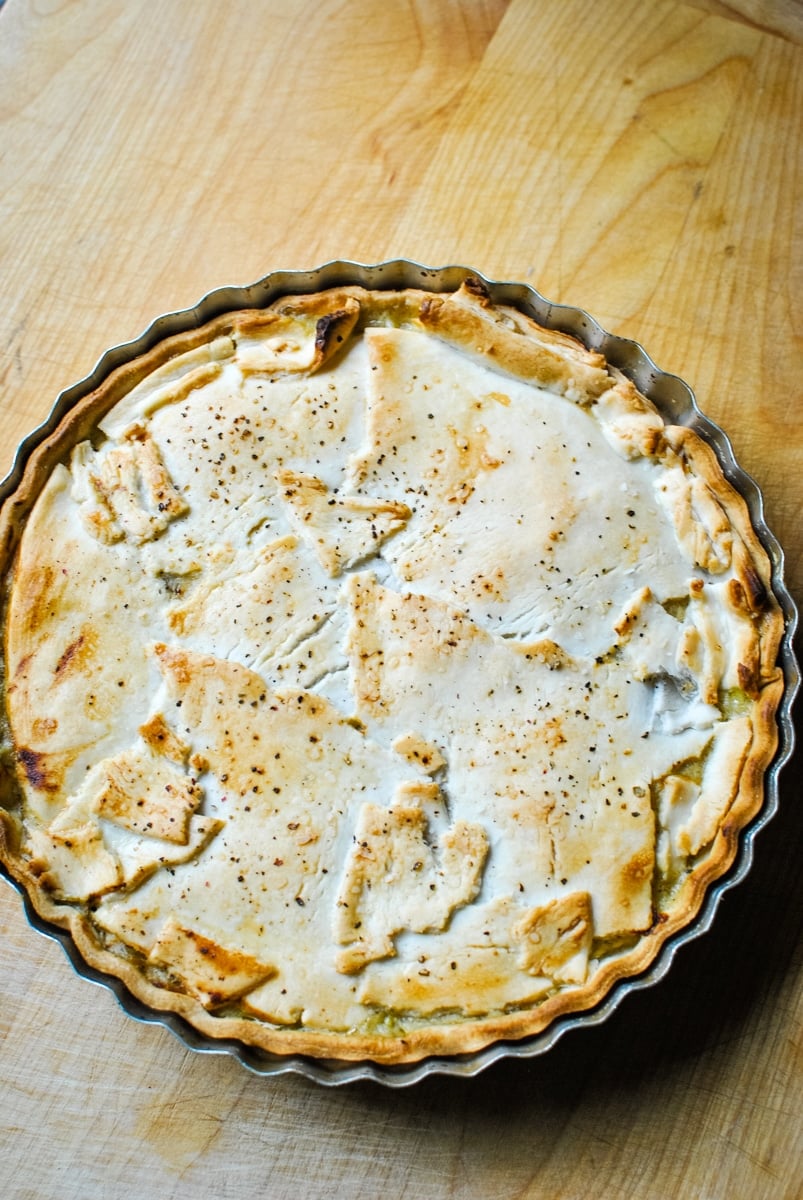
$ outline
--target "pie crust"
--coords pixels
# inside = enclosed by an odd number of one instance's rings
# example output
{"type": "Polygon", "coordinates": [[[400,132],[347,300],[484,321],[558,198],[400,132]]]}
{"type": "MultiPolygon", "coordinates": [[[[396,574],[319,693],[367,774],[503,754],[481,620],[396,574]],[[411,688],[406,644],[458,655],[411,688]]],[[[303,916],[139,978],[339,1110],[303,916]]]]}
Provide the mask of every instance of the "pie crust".
{"type": "Polygon", "coordinates": [[[648,968],[667,939],[694,921],[708,888],[734,861],[740,833],[761,807],[784,681],[777,661],[784,620],[771,589],[770,566],[742,498],[727,481],[712,450],[689,428],[672,425],[604,356],[492,299],[477,278],[448,293],[339,287],[225,315],[162,343],[111,373],[38,447],[0,517],[4,643],[0,841],[2,860],[43,918],[69,931],[82,957],[156,1010],[178,1013],[209,1038],[233,1038],[273,1053],[398,1064],[534,1035],[560,1016],[592,1008],[621,980],[648,968]]]}

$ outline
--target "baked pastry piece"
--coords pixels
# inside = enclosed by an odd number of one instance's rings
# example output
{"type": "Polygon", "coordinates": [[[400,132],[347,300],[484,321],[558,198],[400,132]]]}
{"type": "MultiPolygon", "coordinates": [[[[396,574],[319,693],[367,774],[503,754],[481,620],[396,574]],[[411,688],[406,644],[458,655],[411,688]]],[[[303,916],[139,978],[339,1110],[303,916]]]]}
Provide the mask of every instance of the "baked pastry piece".
{"type": "Polygon", "coordinates": [[[277,300],[268,310],[235,312],[163,343],[110,375],[33,455],[20,488],[5,504],[0,532],[6,569],[2,859],[46,919],[69,929],[82,955],[155,1009],[176,1011],[209,1037],[233,1037],[270,1051],[394,1063],[471,1051],[502,1038],[520,1038],[598,1002],[617,980],[645,969],[668,937],[695,919],[707,887],[733,862],[740,831],[762,805],[762,776],[776,746],[775,715],[784,683],[776,661],[782,625],[766,559],[744,505],[697,434],[672,424],[599,354],[490,299],[482,283],[470,278],[453,294],[344,288],[277,300]]]}

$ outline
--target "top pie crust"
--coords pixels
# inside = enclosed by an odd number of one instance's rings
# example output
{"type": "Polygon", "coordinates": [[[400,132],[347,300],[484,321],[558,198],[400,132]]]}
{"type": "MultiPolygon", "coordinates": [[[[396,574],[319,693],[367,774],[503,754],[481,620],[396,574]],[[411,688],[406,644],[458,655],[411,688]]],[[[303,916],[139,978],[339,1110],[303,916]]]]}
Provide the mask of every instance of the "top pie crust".
{"type": "Polygon", "coordinates": [[[667,938],[695,918],[706,888],[733,861],[739,832],[762,804],[762,776],[775,748],[782,618],[770,588],[770,568],[742,502],[697,434],[674,426],[599,354],[507,307],[495,305],[477,280],[450,294],[344,288],[279,300],[266,310],[234,313],[166,342],[112,374],[35,453],[0,525],[6,573],[2,858],[43,916],[70,930],[83,956],[156,1009],[177,1011],[207,1036],[234,1037],[274,1052],[400,1063],[528,1035],[599,1001],[617,980],[646,968],[667,938]]]}

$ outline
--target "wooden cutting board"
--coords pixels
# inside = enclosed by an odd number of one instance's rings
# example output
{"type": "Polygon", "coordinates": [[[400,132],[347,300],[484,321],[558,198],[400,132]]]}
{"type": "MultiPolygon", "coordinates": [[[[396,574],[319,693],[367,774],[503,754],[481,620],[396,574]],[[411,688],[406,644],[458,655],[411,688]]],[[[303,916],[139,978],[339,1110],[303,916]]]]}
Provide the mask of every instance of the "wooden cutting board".
{"type": "MultiPolygon", "coordinates": [[[[18,441],[45,416],[59,390],[86,374],[106,347],[134,338],[157,314],[193,304],[208,289],[339,257],[371,262],[401,255],[434,265],[462,261],[490,276],[531,282],[552,299],[587,307],[607,328],[642,341],[658,364],[691,382],[704,409],[730,433],[739,460],[763,488],[768,523],[785,547],[789,588],[803,596],[800,198],[803,26],[799,2],[587,0],[161,0],[8,0],[0,9],[0,475],[9,468],[18,441]]],[[[16,892],[0,886],[0,1195],[11,1200],[47,1197],[268,1197],[543,1198],[789,1198],[803,1193],[799,840],[801,755],[784,771],[780,814],[758,841],[752,875],[722,905],[711,933],[681,953],[663,984],[631,997],[605,1026],[566,1037],[545,1059],[500,1064],[473,1081],[437,1078],[403,1092],[365,1085],[330,1091],[295,1077],[259,1080],[227,1057],[194,1055],[161,1028],[132,1022],[109,994],[74,975],[59,947],[29,930],[16,892]]]]}

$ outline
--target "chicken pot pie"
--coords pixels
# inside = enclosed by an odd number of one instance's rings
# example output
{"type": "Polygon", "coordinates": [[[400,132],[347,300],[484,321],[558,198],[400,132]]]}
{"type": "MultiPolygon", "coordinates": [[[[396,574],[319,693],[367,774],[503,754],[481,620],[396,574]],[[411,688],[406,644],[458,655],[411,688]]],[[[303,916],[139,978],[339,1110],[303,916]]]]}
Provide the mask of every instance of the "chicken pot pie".
{"type": "Polygon", "coordinates": [[[206,1036],[232,1038],[273,1053],[400,1064],[525,1037],[601,1001],[617,981],[645,970],[670,936],[694,920],[708,887],[734,860],[740,832],[760,808],[784,680],[776,662],[784,622],[770,586],[770,566],[742,501],[697,433],[672,423],[600,354],[492,299],[481,281],[469,277],[455,292],[335,288],[225,315],[166,341],[111,373],[36,451],[1,516],[5,567],[2,858],[44,919],[69,930],[83,958],[156,1010],[178,1013],[206,1036]]]}

